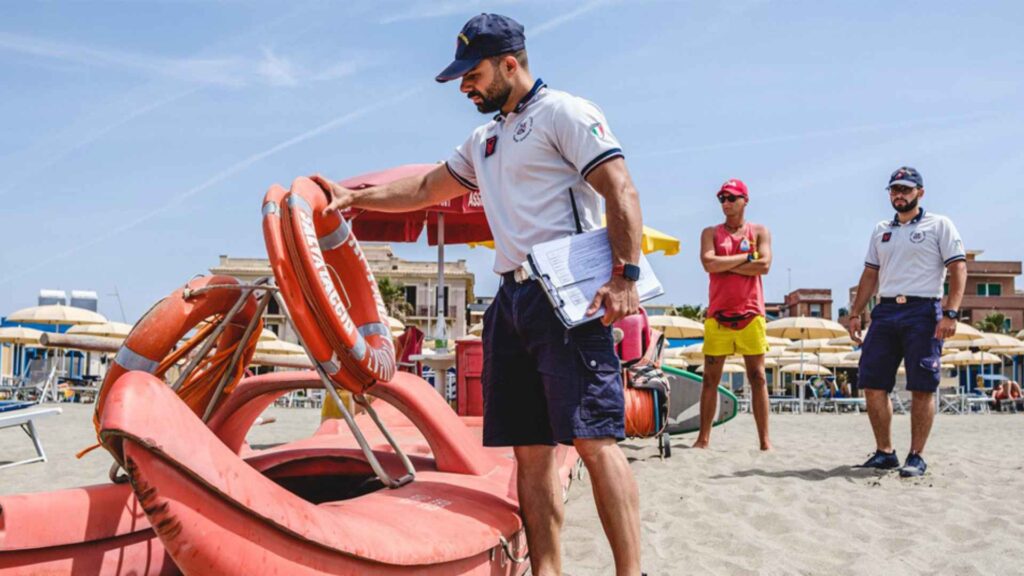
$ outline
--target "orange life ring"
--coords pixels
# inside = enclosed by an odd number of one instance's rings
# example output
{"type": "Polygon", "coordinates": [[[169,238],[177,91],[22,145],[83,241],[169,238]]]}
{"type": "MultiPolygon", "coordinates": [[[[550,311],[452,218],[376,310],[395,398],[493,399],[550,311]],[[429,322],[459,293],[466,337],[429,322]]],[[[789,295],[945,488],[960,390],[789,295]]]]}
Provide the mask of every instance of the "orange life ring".
{"type": "Polygon", "coordinates": [[[275,183],[266,193],[262,207],[264,239],[272,271],[278,288],[288,308],[287,312],[312,357],[326,372],[332,380],[347,389],[361,388],[361,383],[346,371],[319,327],[316,315],[307,304],[299,282],[290,263],[290,258],[282,227],[282,210],[288,191],[275,183]]]}
{"type": "MultiPolygon", "coordinates": [[[[294,276],[323,336],[351,377],[340,379],[339,383],[354,392],[361,393],[378,381],[390,381],[396,372],[395,349],[388,324],[384,320],[386,310],[371,269],[349,225],[337,211],[324,214],[328,201],[322,189],[310,179],[304,177],[295,179],[282,207],[282,231],[289,258],[284,264],[294,276]]],[[[313,331],[308,319],[293,317],[297,326],[305,324],[300,330],[313,331]]],[[[281,291],[289,308],[298,307],[299,303],[281,291]]]]}
{"type": "MultiPolygon", "coordinates": [[[[215,316],[227,314],[243,293],[231,287],[240,285],[237,279],[227,276],[209,276],[194,279],[152,307],[135,325],[118,351],[103,380],[96,403],[94,422],[98,433],[100,417],[104,408],[107,392],[115,381],[127,372],[139,370],[158,376],[169,366],[168,359],[175,347],[184,336],[203,321],[215,316]]],[[[220,366],[197,367],[196,376],[202,376],[202,371],[209,370],[206,375],[218,379],[228,369],[235,371],[223,392],[229,392],[240,379],[253,354],[262,323],[253,330],[249,342],[240,343],[246,328],[257,311],[256,297],[250,292],[246,301],[221,333],[216,342],[216,354],[221,357],[220,366]],[[227,366],[226,357],[240,345],[247,346],[244,354],[237,366],[227,366]]],[[[184,386],[178,393],[187,392],[184,386]]],[[[212,323],[206,331],[213,331],[212,323]]],[[[204,398],[196,398],[198,404],[204,398]]]]}

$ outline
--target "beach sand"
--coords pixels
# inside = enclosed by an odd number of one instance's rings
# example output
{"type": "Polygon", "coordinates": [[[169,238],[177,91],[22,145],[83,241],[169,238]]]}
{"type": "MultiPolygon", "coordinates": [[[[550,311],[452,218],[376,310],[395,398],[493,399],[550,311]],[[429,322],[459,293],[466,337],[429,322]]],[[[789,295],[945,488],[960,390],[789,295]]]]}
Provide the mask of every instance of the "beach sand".
{"type": "MultiPolygon", "coordinates": [[[[772,418],[773,454],[756,451],[754,425],[747,414],[715,430],[710,451],[688,450],[693,434],[675,438],[672,458],[660,461],[654,440],[624,442],[623,447],[640,484],[644,569],[649,575],[702,574],[755,575],[834,574],[899,576],[912,574],[997,575],[1024,573],[1024,414],[938,416],[926,457],[931,468],[922,479],[902,480],[896,474],[852,469],[874,449],[866,415],[788,414],[772,418]]],[[[74,453],[92,442],[91,405],[62,404],[63,415],[38,420],[37,426],[50,461],[0,470],[0,494],[39,491],[105,482],[111,458],[100,449],[76,461],[74,453]]],[[[567,506],[563,548],[565,573],[573,576],[613,574],[613,562],[594,505],[587,475],[572,486],[567,506]]],[[[278,421],[254,428],[248,439],[254,446],[307,437],[316,427],[320,416],[317,410],[273,408],[266,413],[278,421]]],[[[18,429],[0,430],[0,463],[33,456],[31,441],[18,429]]],[[[902,460],[909,441],[909,417],[894,417],[894,438],[902,460]]]]}

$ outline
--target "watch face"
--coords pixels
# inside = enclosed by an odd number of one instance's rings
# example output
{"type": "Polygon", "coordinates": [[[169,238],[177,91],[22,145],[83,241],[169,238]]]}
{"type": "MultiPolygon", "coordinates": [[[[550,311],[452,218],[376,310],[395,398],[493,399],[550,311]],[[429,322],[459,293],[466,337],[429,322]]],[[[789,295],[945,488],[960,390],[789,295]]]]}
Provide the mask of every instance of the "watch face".
{"type": "Polygon", "coordinates": [[[636,281],[639,279],[640,273],[640,268],[635,265],[626,264],[623,269],[623,277],[629,280],[636,281]]]}

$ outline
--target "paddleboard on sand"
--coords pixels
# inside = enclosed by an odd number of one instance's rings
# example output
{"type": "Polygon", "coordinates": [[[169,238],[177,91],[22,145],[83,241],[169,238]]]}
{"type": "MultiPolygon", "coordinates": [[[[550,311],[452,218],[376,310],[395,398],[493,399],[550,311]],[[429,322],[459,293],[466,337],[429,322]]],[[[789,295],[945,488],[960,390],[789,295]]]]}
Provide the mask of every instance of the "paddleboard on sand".
{"type": "MultiPolygon", "coordinates": [[[[700,397],[702,386],[702,377],[698,374],[667,366],[661,367],[669,381],[670,387],[670,398],[669,421],[667,428],[668,433],[673,435],[699,431],[700,418],[700,397]]],[[[718,389],[718,413],[713,425],[718,426],[727,422],[736,416],[739,403],[737,398],[732,392],[720,385],[718,389]]]]}

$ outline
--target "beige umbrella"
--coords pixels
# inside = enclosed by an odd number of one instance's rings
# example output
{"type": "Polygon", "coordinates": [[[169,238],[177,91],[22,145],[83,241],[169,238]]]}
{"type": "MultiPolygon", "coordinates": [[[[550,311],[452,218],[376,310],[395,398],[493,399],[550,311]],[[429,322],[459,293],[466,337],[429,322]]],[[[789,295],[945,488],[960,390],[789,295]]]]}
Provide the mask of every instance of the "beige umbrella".
{"type": "MultiPolygon", "coordinates": [[[[829,339],[828,344],[832,345],[852,347],[853,346],[859,346],[859,344],[855,343],[850,335],[848,333],[845,335],[829,339]]],[[[862,330],[861,335],[861,340],[864,341],[867,335],[867,330],[862,330]]]]}
{"type": "Polygon", "coordinates": [[[703,362],[703,358],[704,356],[702,351],[703,343],[694,343],[681,348],[679,350],[676,354],[677,357],[681,357],[692,363],[699,363],[703,362]]]}
{"type": "Polygon", "coordinates": [[[405,324],[396,318],[389,316],[385,316],[384,319],[388,325],[392,337],[396,337],[400,335],[405,331],[405,324]]]}
{"type": "Polygon", "coordinates": [[[849,352],[843,355],[843,359],[850,361],[850,360],[854,361],[859,362],[862,353],[860,349],[855,351],[849,352]]]}
{"type": "Polygon", "coordinates": [[[830,367],[836,367],[846,359],[846,354],[842,353],[822,353],[818,355],[817,363],[823,366],[830,367]]]}
{"type": "Polygon", "coordinates": [[[839,323],[824,318],[806,317],[789,317],[766,323],[767,335],[772,336],[790,338],[796,340],[828,338],[836,338],[847,334],[847,330],[839,323]]]}
{"type": "Polygon", "coordinates": [[[482,322],[478,322],[470,327],[468,333],[471,335],[482,336],[483,324],[482,322]]]}
{"type": "Polygon", "coordinates": [[[7,317],[8,321],[16,322],[42,324],[72,325],[79,324],[104,324],[108,322],[104,316],[86,309],[76,307],[59,305],[43,305],[19,310],[7,317]]]}
{"type": "Polygon", "coordinates": [[[946,341],[953,340],[971,340],[982,337],[983,333],[979,330],[963,322],[956,322],[956,330],[953,336],[946,338],[946,341]]]}
{"type": "Polygon", "coordinates": [[[278,336],[272,331],[264,327],[261,332],[259,337],[259,341],[271,341],[278,340],[278,336]]]}
{"type": "Polygon", "coordinates": [[[788,338],[781,337],[768,335],[766,338],[767,342],[770,347],[784,347],[792,344],[792,340],[788,338]]]}
{"type": "Polygon", "coordinates": [[[1024,345],[1020,346],[1003,348],[992,348],[987,351],[991,352],[991,353],[1009,356],[1013,356],[1024,355],[1024,345]]]}
{"type": "Polygon", "coordinates": [[[283,355],[296,355],[305,354],[304,348],[300,345],[281,340],[267,340],[263,341],[258,341],[254,352],[262,354],[283,355]]]}
{"type": "Polygon", "coordinates": [[[663,365],[664,365],[676,368],[685,369],[689,366],[689,363],[681,357],[669,357],[663,359],[663,365]]]}
{"type": "Polygon", "coordinates": [[[963,351],[943,359],[950,363],[959,366],[964,366],[988,364],[1001,364],[1003,359],[994,354],[987,352],[977,352],[963,351]]]}
{"type": "Polygon", "coordinates": [[[662,332],[666,338],[674,339],[701,338],[704,336],[704,328],[703,324],[694,320],[680,316],[672,316],[661,315],[657,316],[652,316],[648,318],[650,326],[662,332]]]}
{"type": "Polygon", "coordinates": [[[133,328],[130,324],[118,322],[109,322],[102,324],[81,324],[73,326],[67,330],[66,334],[73,334],[118,339],[122,340],[126,338],[133,328]]]}
{"type": "Polygon", "coordinates": [[[848,352],[853,348],[849,345],[839,344],[832,344],[830,339],[824,338],[819,339],[810,339],[798,341],[786,347],[786,351],[795,352],[848,352]]]}
{"type": "MultiPolygon", "coordinates": [[[[745,368],[739,365],[730,363],[724,363],[722,373],[724,374],[741,373],[745,373],[745,368]]],[[[704,367],[705,366],[701,365],[696,368],[696,372],[703,373],[704,367]]]]}
{"type": "Polygon", "coordinates": [[[859,369],[859,360],[851,359],[845,359],[837,365],[836,368],[853,369],[859,369]]]}
{"type": "Polygon", "coordinates": [[[943,347],[942,345],[944,351],[949,350],[955,351],[967,349],[971,346],[971,340],[968,339],[954,340],[947,339],[943,341],[943,347]]]}
{"type": "Polygon", "coordinates": [[[43,333],[42,331],[20,326],[0,327],[0,343],[21,344],[21,345],[40,346],[40,337],[43,333]]]}
{"type": "Polygon", "coordinates": [[[982,336],[974,339],[969,342],[971,348],[978,348],[983,350],[987,350],[995,348],[1015,348],[1024,346],[1024,342],[1009,335],[996,333],[982,333],[982,336]]]}
{"type": "MultiPolygon", "coordinates": [[[[733,364],[745,367],[745,359],[741,356],[729,356],[726,361],[727,364],[733,364]]],[[[777,361],[773,358],[766,358],[764,361],[764,368],[774,368],[778,366],[777,361]]]]}
{"type": "Polygon", "coordinates": [[[780,372],[784,373],[808,375],[831,375],[831,371],[819,364],[815,363],[794,363],[783,366],[780,370],[780,372]]]}
{"type": "Polygon", "coordinates": [[[790,355],[790,353],[786,351],[785,346],[771,346],[765,354],[766,358],[778,358],[790,355]]]}
{"type": "Polygon", "coordinates": [[[1024,340],[1024,330],[1020,330],[1016,335],[1017,338],[1020,339],[1024,340]]]}

